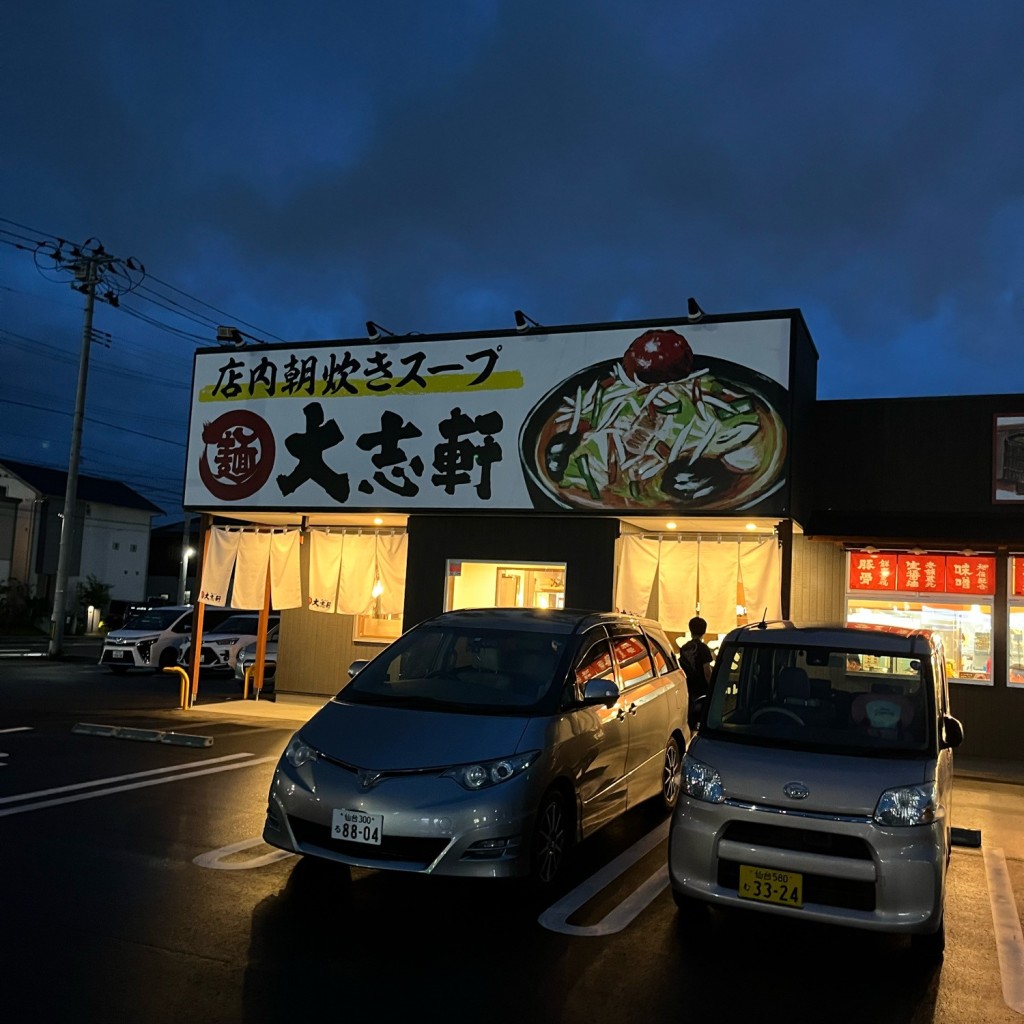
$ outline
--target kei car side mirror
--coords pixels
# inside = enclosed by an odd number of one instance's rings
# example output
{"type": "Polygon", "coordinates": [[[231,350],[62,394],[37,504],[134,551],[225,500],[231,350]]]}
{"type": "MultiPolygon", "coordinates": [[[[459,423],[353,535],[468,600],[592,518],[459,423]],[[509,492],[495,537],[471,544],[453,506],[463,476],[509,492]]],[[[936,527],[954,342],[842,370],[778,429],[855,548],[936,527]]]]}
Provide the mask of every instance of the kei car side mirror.
{"type": "Polygon", "coordinates": [[[949,748],[956,748],[963,742],[964,736],[964,732],[962,724],[957,718],[945,714],[942,718],[942,741],[944,745],[949,748]]]}

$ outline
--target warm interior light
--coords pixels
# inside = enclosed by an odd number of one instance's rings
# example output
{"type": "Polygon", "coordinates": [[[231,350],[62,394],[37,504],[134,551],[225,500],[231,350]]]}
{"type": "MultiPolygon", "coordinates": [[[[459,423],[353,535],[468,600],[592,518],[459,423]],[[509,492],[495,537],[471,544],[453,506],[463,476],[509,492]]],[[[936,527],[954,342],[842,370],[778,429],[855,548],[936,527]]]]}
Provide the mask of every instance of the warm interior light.
{"type": "Polygon", "coordinates": [[[753,531],[757,529],[757,524],[750,522],[745,525],[746,530],[753,531]]]}
{"type": "Polygon", "coordinates": [[[666,529],[673,530],[677,528],[677,524],[673,521],[666,522],[666,529]]]}
{"type": "Polygon", "coordinates": [[[371,592],[372,597],[375,599],[379,598],[382,594],[384,589],[381,580],[378,578],[375,582],[371,592]]]}
{"type": "Polygon", "coordinates": [[[384,520],[380,517],[375,517],[373,521],[375,525],[382,525],[384,520]]]}

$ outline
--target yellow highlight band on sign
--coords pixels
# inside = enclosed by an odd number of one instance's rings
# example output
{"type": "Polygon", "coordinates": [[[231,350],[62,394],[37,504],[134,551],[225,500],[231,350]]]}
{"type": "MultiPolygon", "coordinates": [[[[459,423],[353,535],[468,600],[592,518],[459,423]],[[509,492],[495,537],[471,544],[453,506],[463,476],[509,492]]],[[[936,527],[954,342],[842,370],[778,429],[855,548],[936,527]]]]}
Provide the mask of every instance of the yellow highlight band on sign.
{"type": "Polygon", "coordinates": [[[223,393],[213,394],[215,385],[207,385],[200,389],[198,400],[202,402],[245,402],[262,399],[307,399],[314,398],[335,399],[365,397],[388,398],[421,395],[431,393],[448,393],[472,391],[511,390],[522,388],[523,380],[521,372],[517,370],[493,372],[486,380],[470,387],[470,383],[478,378],[479,373],[449,374],[424,377],[425,388],[411,382],[400,388],[393,386],[385,390],[369,387],[364,378],[349,378],[348,383],[357,390],[354,394],[345,388],[328,392],[324,380],[316,381],[312,391],[305,386],[289,392],[283,392],[279,384],[275,394],[270,394],[266,385],[260,381],[250,393],[248,385],[244,384],[236,395],[227,398],[223,393]]]}

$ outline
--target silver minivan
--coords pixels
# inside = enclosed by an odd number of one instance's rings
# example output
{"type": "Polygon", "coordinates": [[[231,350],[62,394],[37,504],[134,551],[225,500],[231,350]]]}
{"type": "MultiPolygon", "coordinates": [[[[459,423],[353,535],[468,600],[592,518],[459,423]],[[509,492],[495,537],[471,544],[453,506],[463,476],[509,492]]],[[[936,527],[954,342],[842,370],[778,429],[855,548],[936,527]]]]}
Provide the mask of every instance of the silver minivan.
{"type": "Polygon", "coordinates": [[[790,623],[759,623],[733,630],[723,639],[707,696],[702,698],[697,732],[684,759],[682,795],[673,814],[669,845],[669,875],[674,898],[684,920],[712,906],[749,908],[765,913],[909,936],[912,948],[927,956],[940,957],[944,948],[944,902],[952,833],[953,751],[963,740],[962,724],[951,715],[940,637],[929,632],[882,626],[797,627],[790,623]]]}
{"type": "Polygon", "coordinates": [[[492,608],[449,612],[417,624],[351,676],[350,681],[293,736],[280,759],[271,783],[263,838],[267,843],[296,853],[366,868],[460,877],[529,878],[542,888],[556,882],[572,846],[636,805],[657,799],[669,810],[678,798],[682,752],[688,739],[686,686],[669,640],[657,622],[624,614],[582,611],[492,608]]]}

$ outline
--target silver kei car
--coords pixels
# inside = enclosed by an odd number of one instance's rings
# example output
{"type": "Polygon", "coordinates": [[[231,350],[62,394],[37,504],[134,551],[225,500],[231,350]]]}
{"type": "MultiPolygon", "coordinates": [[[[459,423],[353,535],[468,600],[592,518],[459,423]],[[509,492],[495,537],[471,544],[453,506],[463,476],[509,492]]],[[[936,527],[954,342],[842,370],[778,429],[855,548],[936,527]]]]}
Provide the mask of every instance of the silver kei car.
{"type": "Polygon", "coordinates": [[[937,634],[879,626],[801,628],[786,624],[741,627],[724,637],[694,738],[684,759],[683,792],[673,814],[669,844],[669,879],[683,921],[710,906],[742,908],[775,915],[909,936],[911,947],[928,959],[941,956],[945,945],[944,902],[952,839],[953,749],[963,741],[963,727],[950,711],[942,645],[937,634]]]}
{"type": "Polygon", "coordinates": [[[685,683],[668,639],[656,622],[623,614],[562,610],[482,609],[449,612],[416,625],[369,662],[292,737],[277,766],[270,789],[263,839],[274,847],[354,866],[448,876],[532,879],[540,888],[558,880],[571,846],[639,803],[657,799],[670,809],[678,798],[681,755],[688,737],[685,683]]]}

